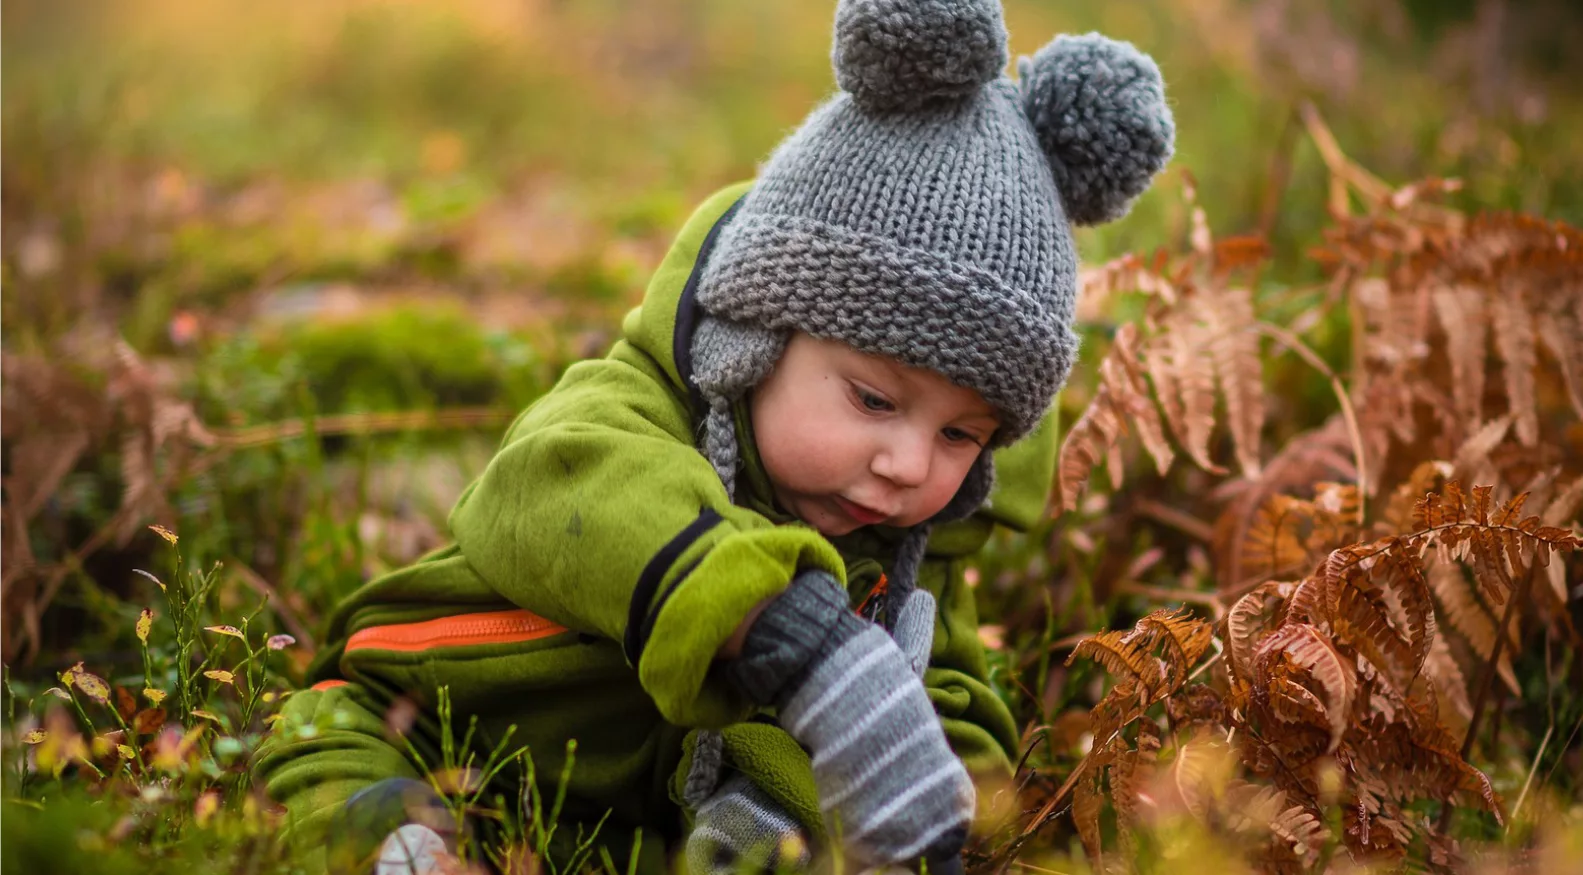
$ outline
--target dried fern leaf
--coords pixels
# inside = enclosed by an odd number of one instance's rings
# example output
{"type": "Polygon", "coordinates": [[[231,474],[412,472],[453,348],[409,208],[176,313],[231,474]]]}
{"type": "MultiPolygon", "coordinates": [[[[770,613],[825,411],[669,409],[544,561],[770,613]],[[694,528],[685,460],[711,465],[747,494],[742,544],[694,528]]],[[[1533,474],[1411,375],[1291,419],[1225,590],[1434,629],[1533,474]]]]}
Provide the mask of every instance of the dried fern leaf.
{"type": "MultiPolygon", "coordinates": [[[[1433,637],[1428,655],[1424,663],[1423,672],[1437,692],[1439,701],[1449,706],[1458,717],[1461,725],[1465,726],[1472,716],[1471,703],[1468,696],[1468,683],[1444,636],[1437,635],[1433,637]]],[[[1506,668],[1510,671],[1509,660],[1506,668]]]]}
{"type": "MultiPolygon", "coordinates": [[[[1431,589],[1439,603],[1446,623],[1463,637],[1482,660],[1487,661],[1493,651],[1497,633],[1493,616],[1477,599],[1467,580],[1460,564],[1433,558],[1428,565],[1427,578],[1431,589]]],[[[1502,656],[1496,667],[1498,676],[1515,695],[1519,690],[1510,659],[1510,649],[1503,648],[1502,656]]]]}
{"type": "Polygon", "coordinates": [[[1539,438],[1539,426],[1535,395],[1534,371],[1537,366],[1537,344],[1533,315],[1526,302],[1522,285],[1504,282],[1489,301],[1497,350],[1502,358],[1507,400],[1514,419],[1517,438],[1525,446],[1536,446],[1539,438]]]}
{"type": "Polygon", "coordinates": [[[1094,398],[1068,434],[1060,449],[1058,483],[1063,509],[1074,510],[1092,471],[1102,456],[1109,458],[1112,483],[1118,489],[1121,484],[1121,473],[1117,458],[1112,452],[1121,436],[1129,431],[1129,421],[1137,427],[1159,470],[1163,474],[1174,457],[1165,441],[1158,416],[1139,371],[1136,348],[1136,326],[1130,323],[1118,330],[1115,342],[1100,366],[1100,384],[1094,398]]]}
{"type": "Polygon", "coordinates": [[[1476,431],[1481,424],[1486,371],[1487,323],[1484,293],[1477,288],[1463,284],[1438,287],[1431,294],[1446,342],[1447,356],[1450,362],[1453,396],[1458,417],[1469,431],[1476,431]]]}
{"type": "Polygon", "coordinates": [[[1200,468],[1222,474],[1225,470],[1214,464],[1209,455],[1209,443],[1215,423],[1215,365],[1210,353],[1215,334],[1202,315],[1202,302],[1195,295],[1168,312],[1160,321],[1160,329],[1150,340],[1144,355],[1145,367],[1160,399],[1167,424],[1189,456],[1200,468]]]}
{"type": "Polygon", "coordinates": [[[1345,734],[1357,685],[1355,669],[1329,642],[1326,636],[1312,625],[1298,623],[1281,627],[1260,643],[1255,654],[1255,687],[1264,682],[1270,685],[1273,698],[1302,703],[1305,707],[1313,693],[1274,667],[1280,660],[1288,660],[1308,673],[1324,693],[1320,712],[1328,723],[1329,743],[1326,752],[1333,752],[1345,734]]]}
{"type": "Polygon", "coordinates": [[[1103,797],[1100,787],[1102,770],[1096,770],[1095,776],[1081,778],[1073,789],[1073,819],[1086,854],[1096,869],[1102,870],[1103,858],[1100,825],[1099,821],[1103,806],[1103,797]]]}
{"type": "Polygon", "coordinates": [[[1571,404],[1576,415],[1583,419],[1583,289],[1579,289],[1574,280],[1569,301],[1559,297],[1559,306],[1538,319],[1538,336],[1557,362],[1571,404]]]}
{"type": "Polygon", "coordinates": [[[1309,554],[1299,536],[1299,529],[1312,523],[1315,510],[1313,504],[1284,495],[1273,495],[1260,506],[1244,539],[1240,553],[1243,575],[1254,578],[1281,575],[1302,567],[1308,562],[1309,554]]]}
{"type": "Polygon", "coordinates": [[[1165,645],[1162,651],[1169,688],[1173,690],[1185,681],[1187,674],[1207,649],[1213,636],[1213,630],[1210,624],[1193,616],[1188,610],[1159,609],[1140,619],[1135,627],[1134,635],[1142,636],[1152,647],[1159,644],[1165,645]]]}
{"type": "Polygon", "coordinates": [[[1295,586],[1289,582],[1270,582],[1260,586],[1237,601],[1227,614],[1227,649],[1233,676],[1245,679],[1251,679],[1253,654],[1261,638],[1271,629],[1295,586]]]}
{"type": "Polygon", "coordinates": [[[1260,434],[1266,417],[1259,350],[1259,336],[1254,329],[1255,319],[1251,290],[1235,286],[1204,297],[1204,312],[1216,337],[1209,350],[1221,391],[1226,400],[1228,425],[1239,465],[1247,478],[1257,478],[1260,468],[1260,434]]]}
{"type": "Polygon", "coordinates": [[[1419,664],[1415,659],[1415,651],[1390,623],[1386,604],[1378,591],[1370,587],[1355,584],[1341,588],[1330,623],[1336,641],[1354,649],[1372,663],[1403,692],[1417,673],[1419,664]]]}
{"type": "Polygon", "coordinates": [[[1317,853],[1328,839],[1329,833],[1318,816],[1306,806],[1294,805],[1282,811],[1269,821],[1269,829],[1275,836],[1288,845],[1294,854],[1302,859],[1317,853]]]}
{"type": "Polygon", "coordinates": [[[1540,516],[1544,526],[1561,527],[1576,519],[1577,512],[1583,505],[1583,476],[1580,476],[1562,490],[1554,497],[1540,516]]]}
{"type": "Polygon", "coordinates": [[[1090,659],[1098,663],[1114,676],[1136,680],[1148,688],[1158,685],[1161,680],[1159,662],[1146,650],[1147,639],[1137,635],[1133,630],[1110,630],[1090,636],[1079,642],[1068,657],[1066,665],[1070,666],[1078,657],[1090,659]]]}

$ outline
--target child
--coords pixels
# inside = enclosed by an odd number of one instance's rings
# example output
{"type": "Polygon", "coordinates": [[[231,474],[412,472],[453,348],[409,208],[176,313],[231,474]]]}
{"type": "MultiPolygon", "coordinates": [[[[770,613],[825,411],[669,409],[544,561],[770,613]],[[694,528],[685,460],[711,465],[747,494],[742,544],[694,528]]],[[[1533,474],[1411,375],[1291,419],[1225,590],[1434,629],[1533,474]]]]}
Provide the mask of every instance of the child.
{"type": "MultiPolygon", "coordinates": [[[[1025,528],[1042,512],[1053,463],[1053,428],[1039,426],[1078,352],[1072,322],[1077,264],[1069,226],[1117,219],[1169,158],[1174,130],[1156,65],[1131,47],[1096,36],[1058,38],[1020,66],[1020,83],[1004,77],[1006,36],[997,0],[840,0],[832,56],[840,89],[771,155],[754,182],[715,194],[689,220],[607,358],[580,363],[516,421],[485,473],[465,491],[449,518],[454,544],[361,588],[336,612],[313,690],[294,695],[257,765],[270,793],[286,807],[291,838],[326,848],[332,865],[382,872],[437,871],[457,839],[421,774],[442,768],[437,691],[446,687],[459,732],[477,715],[475,749],[489,751],[514,724],[510,746],[529,745],[541,794],[552,799],[574,738],[577,746],[550,855],[563,866],[593,826],[617,865],[661,872],[676,848],[694,872],[805,866],[819,847],[846,854],[862,866],[951,867],[962,849],[975,802],[971,774],[1008,774],[1018,735],[1009,710],[988,686],[972,591],[962,581],[963,558],[983,545],[994,521],[1025,528]],[[386,728],[387,713],[402,699],[411,718],[404,742],[386,728]],[[1004,482],[989,501],[998,454],[1004,482]]],[[[509,798],[522,791],[509,768],[495,780],[509,798]]]]}

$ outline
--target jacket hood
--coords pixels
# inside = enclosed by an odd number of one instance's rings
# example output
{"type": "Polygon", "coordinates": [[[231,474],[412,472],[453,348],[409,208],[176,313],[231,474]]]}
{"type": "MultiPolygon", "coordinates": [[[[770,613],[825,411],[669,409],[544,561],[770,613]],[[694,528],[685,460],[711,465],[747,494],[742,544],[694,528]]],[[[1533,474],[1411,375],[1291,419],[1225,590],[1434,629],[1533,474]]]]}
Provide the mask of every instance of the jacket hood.
{"type": "Polygon", "coordinates": [[[706,407],[691,379],[691,341],[700,314],[696,301],[697,288],[710,250],[753,183],[741,182],[719,190],[702,203],[685,223],[647,286],[642,304],[624,317],[622,328],[624,339],[659,363],[675,389],[687,396],[694,414],[699,415],[706,407]]]}

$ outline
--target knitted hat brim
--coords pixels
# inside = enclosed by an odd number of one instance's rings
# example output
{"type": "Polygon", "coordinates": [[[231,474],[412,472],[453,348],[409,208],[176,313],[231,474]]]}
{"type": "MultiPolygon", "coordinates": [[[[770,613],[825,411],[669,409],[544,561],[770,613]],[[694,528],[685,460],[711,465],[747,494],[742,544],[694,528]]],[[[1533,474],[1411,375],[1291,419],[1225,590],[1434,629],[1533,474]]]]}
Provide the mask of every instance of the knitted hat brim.
{"type": "Polygon", "coordinates": [[[994,444],[1009,445],[1033,429],[1064,381],[1077,353],[1077,340],[1068,327],[1071,313],[1050,313],[1041,301],[987,272],[876,236],[860,233],[805,218],[780,215],[739,215],[725,231],[699,289],[699,304],[717,316],[775,331],[799,330],[818,337],[841,340],[861,351],[890,357],[909,365],[931,370],[980,393],[1001,416],[994,444]]]}

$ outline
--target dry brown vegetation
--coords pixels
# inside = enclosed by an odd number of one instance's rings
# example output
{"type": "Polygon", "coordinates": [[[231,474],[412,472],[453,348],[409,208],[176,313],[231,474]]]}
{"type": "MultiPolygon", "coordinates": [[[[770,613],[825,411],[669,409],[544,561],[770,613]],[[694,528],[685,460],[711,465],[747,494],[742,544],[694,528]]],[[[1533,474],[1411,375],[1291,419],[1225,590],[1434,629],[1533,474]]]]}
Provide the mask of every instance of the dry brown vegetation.
{"type": "Polygon", "coordinates": [[[1331,169],[1331,229],[1311,256],[1328,276],[1322,303],[1280,326],[1260,314],[1271,303],[1252,292],[1268,249],[1255,237],[1212,240],[1203,209],[1191,206],[1190,252],[1121,259],[1089,273],[1085,309],[1100,314],[1115,295],[1142,295],[1142,317],[1116,327],[1091,401],[1067,435],[1058,461],[1060,506],[1077,510],[1094,467],[1106,464],[1113,500],[1129,487],[1122,466],[1131,432],[1164,477],[1180,452],[1219,482],[1213,525],[1175,523],[1206,538],[1214,594],[1182,593],[1210,615],[1162,607],[1132,627],[1082,638],[1068,658],[1100,664],[1113,681],[1088,716],[1092,747],[1061,786],[1024,779],[1024,813],[1008,841],[983,853],[981,864],[1002,867],[1067,806],[1090,863],[1098,870],[1135,867],[1164,813],[1181,815],[1242,851],[1244,861],[1264,871],[1326,871],[1345,860],[1457,869],[1467,861],[1449,826],[1454,805],[1484,811],[1499,826],[1512,809],[1469,758],[1492,696],[1521,695],[1511,664],[1513,650],[1537,638],[1575,655],[1581,643],[1569,603],[1578,584],[1579,512],[1583,507],[1583,231],[1517,214],[1466,216],[1433,201],[1455,182],[1436,180],[1393,190],[1348,160],[1313,113],[1306,120],[1331,169]],[[1260,438],[1268,430],[1262,337],[1301,357],[1331,387],[1333,415],[1266,454],[1260,438]],[[1350,364],[1332,368],[1302,337],[1337,316],[1350,324],[1350,364]],[[1215,447],[1228,444],[1240,477],[1215,461],[1215,447]]]}

